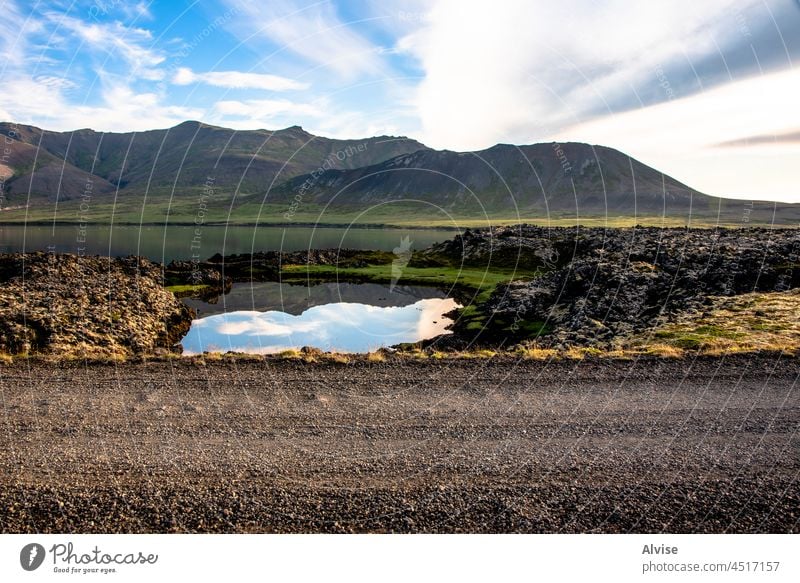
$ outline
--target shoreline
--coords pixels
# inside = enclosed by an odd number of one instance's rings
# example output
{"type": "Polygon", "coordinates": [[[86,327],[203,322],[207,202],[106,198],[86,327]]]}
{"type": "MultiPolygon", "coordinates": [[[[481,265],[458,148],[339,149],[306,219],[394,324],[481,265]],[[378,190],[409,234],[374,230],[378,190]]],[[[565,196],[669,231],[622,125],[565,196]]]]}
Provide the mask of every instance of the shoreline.
{"type": "MultiPolygon", "coordinates": [[[[455,226],[381,223],[369,223],[354,225],[350,223],[319,223],[307,221],[299,222],[227,222],[211,221],[198,225],[195,221],[153,222],[119,221],[111,223],[107,222],[85,222],[65,220],[0,221],[0,227],[53,226],[72,226],[85,228],[86,226],[109,227],[119,226],[154,227],[231,227],[290,228],[294,227],[327,229],[372,230],[388,229],[393,230],[425,230],[455,232],[505,227],[532,226],[555,229],[590,229],[605,228],[611,230],[639,228],[659,228],[665,230],[713,230],[717,229],[738,230],[764,229],[769,230],[800,230],[800,223],[768,223],[732,221],[719,223],[696,221],[702,226],[696,226],[690,221],[682,225],[674,224],[656,224],[648,219],[659,221],[660,217],[639,217],[645,223],[636,223],[634,218],[632,224],[618,225],[614,223],[616,217],[587,219],[595,222],[583,223],[576,217],[574,223],[564,223],[565,218],[556,218],[549,220],[528,219],[517,222],[502,220],[491,220],[479,225],[455,226]]],[[[467,218],[466,223],[472,222],[467,218]]]]}
{"type": "Polygon", "coordinates": [[[345,223],[282,222],[270,223],[246,222],[242,223],[206,222],[201,225],[191,221],[180,221],[167,223],[143,222],[129,222],[125,221],[109,223],[69,221],[22,221],[16,222],[0,221],[0,227],[9,226],[73,226],[77,227],[96,226],[106,227],[123,226],[133,226],[142,227],[147,226],[168,227],[197,227],[201,228],[210,227],[265,227],[286,228],[295,227],[312,228],[361,229],[378,230],[382,229],[403,230],[431,230],[455,232],[465,230],[459,227],[407,225],[398,225],[375,223],[354,225],[345,223]]]}

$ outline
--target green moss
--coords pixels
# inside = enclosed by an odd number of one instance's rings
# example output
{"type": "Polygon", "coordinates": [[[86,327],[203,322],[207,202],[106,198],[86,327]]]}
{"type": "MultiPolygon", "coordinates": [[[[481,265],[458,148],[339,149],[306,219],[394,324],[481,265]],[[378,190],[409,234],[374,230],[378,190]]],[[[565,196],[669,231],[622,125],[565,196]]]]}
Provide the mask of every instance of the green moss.
{"type": "Polygon", "coordinates": [[[717,339],[742,339],[747,337],[746,333],[729,330],[717,325],[702,324],[694,328],[684,329],[670,329],[657,331],[654,335],[656,338],[669,341],[673,345],[680,348],[689,350],[698,349],[717,339]]]}
{"type": "MultiPolygon", "coordinates": [[[[518,279],[525,279],[533,276],[533,274],[502,270],[479,268],[433,267],[407,267],[401,270],[396,283],[410,285],[429,285],[444,288],[457,286],[477,292],[475,299],[480,302],[487,300],[496,285],[518,279]]],[[[378,283],[391,283],[395,276],[391,263],[360,267],[340,267],[325,265],[284,265],[281,271],[281,279],[287,282],[310,279],[319,280],[354,280],[378,283]]]]}
{"type": "Polygon", "coordinates": [[[735,332],[717,325],[702,325],[693,330],[696,334],[705,336],[711,338],[726,338],[735,339],[744,337],[747,334],[740,332],[735,332]]]}
{"type": "Polygon", "coordinates": [[[749,326],[752,330],[761,331],[779,331],[786,330],[790,328],[788,325],[784,324],[771,323],[761,322],[757,322],[759,323],[754,323],[749,326]]]}
{"type": "Polygon", "coordinates": [[[211,287],[203,283],[198,285],[175,285],[167,286],[166,289],[176,295],[185,297],[186,296],[194,295],[199,294],[209,289],[211,287]]]}

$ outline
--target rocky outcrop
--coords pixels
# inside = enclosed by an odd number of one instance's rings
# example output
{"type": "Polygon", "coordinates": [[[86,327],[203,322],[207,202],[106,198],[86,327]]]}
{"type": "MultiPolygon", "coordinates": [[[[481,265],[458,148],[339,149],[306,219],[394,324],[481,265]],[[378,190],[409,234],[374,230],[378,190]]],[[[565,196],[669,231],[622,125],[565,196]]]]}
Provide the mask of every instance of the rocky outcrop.
{"type": "Polygon", "coordinates": [[[527,281],[516,281],[498,287],[481,309],[497,323],[515,329],[514,322],[542,322],[546,331],[538,340],[546,344],[602,344],[668,320],[678,312],[703,308],[711,296],[728,296],[757,291],[781,291],[800,287],[800,230],[743,229],[729,230],[635,228],[625,229],[550,229],[524,226],[473,232],[430,250],[430,254],[461,255],[465,263],[494,265],[514,263],[522,268],[542,270],[542,275],[527,281]]]}
{"type": "Polygon", "coordinates": [[[83,257],[65,254],[33,253],[25,254],[0,255],[0,351],[11,354],[28,353],[48,354],[60,357],[125,357],[156,352],[160,349],[172,351],[191,325],[192,311],[162,286],[161,266],[142,258],[83,257]]]}

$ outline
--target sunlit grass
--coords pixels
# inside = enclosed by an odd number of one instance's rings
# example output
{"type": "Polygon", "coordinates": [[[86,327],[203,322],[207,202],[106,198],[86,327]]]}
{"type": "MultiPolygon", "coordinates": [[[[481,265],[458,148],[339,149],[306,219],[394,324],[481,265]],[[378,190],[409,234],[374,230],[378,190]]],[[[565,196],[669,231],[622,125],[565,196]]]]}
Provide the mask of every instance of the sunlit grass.
{"type": "Polygon", "coordinates": [[[713,304],[701,313],[691,312],[678,317],[676,321],[638,335],[625,341],[626,348],[666,356],[679,356],[687,352],[715,355],[760,351],[777,351],[794,352],[800,350],[800,289],[783,292],[753,293],[730,297],[714,297],[713,304]]]}
{"type": "MultiPolygon", "coordinates": [[[[478,291],[481,296],[475,298],[479,301],[488,299],[488,294],[499,284],[518,279],[525,279],[533,276],[533,273],[501,269],[438,267],[405,267],[400,272],[399,278],[396,283],[426,285],[444,288],[460,286],[478,291]]],[[[304,280],[339,280],[348,281],[357,280],[378,283],[391,283],[395,275],[391,263],[353,268],[340,268],[328,265],[283,265],[281,275],[283,281],[304,280]]]]}

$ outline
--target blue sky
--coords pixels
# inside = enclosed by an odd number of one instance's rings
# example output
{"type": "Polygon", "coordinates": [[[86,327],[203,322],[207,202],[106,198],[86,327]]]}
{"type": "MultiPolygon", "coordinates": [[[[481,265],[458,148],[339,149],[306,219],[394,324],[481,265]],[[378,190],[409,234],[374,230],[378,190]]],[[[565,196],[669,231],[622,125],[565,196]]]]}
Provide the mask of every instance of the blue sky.
{"type": "Polygon", "coordinates": [[[412,136],[433,147],[460,150],[482,149],[498,142],[583,141],[616,147],[708,194],[800,201],[797,176],[800,146],[800,76],[793,65],[800,61],[800,2],[793,0],[675,0],[670,2],[499,0],[490,3],[452,0],[411,1],[173,0],[0,0],[5,18],[0,24],[0,49],[4,83],[0,95],[0,118],[62,131],[87,127],[105,131],[133,131],[169,127],[189,118],[239,129],[277,129],[297,124],[318,135],[346,137],[387,134],[412,136]]]}

